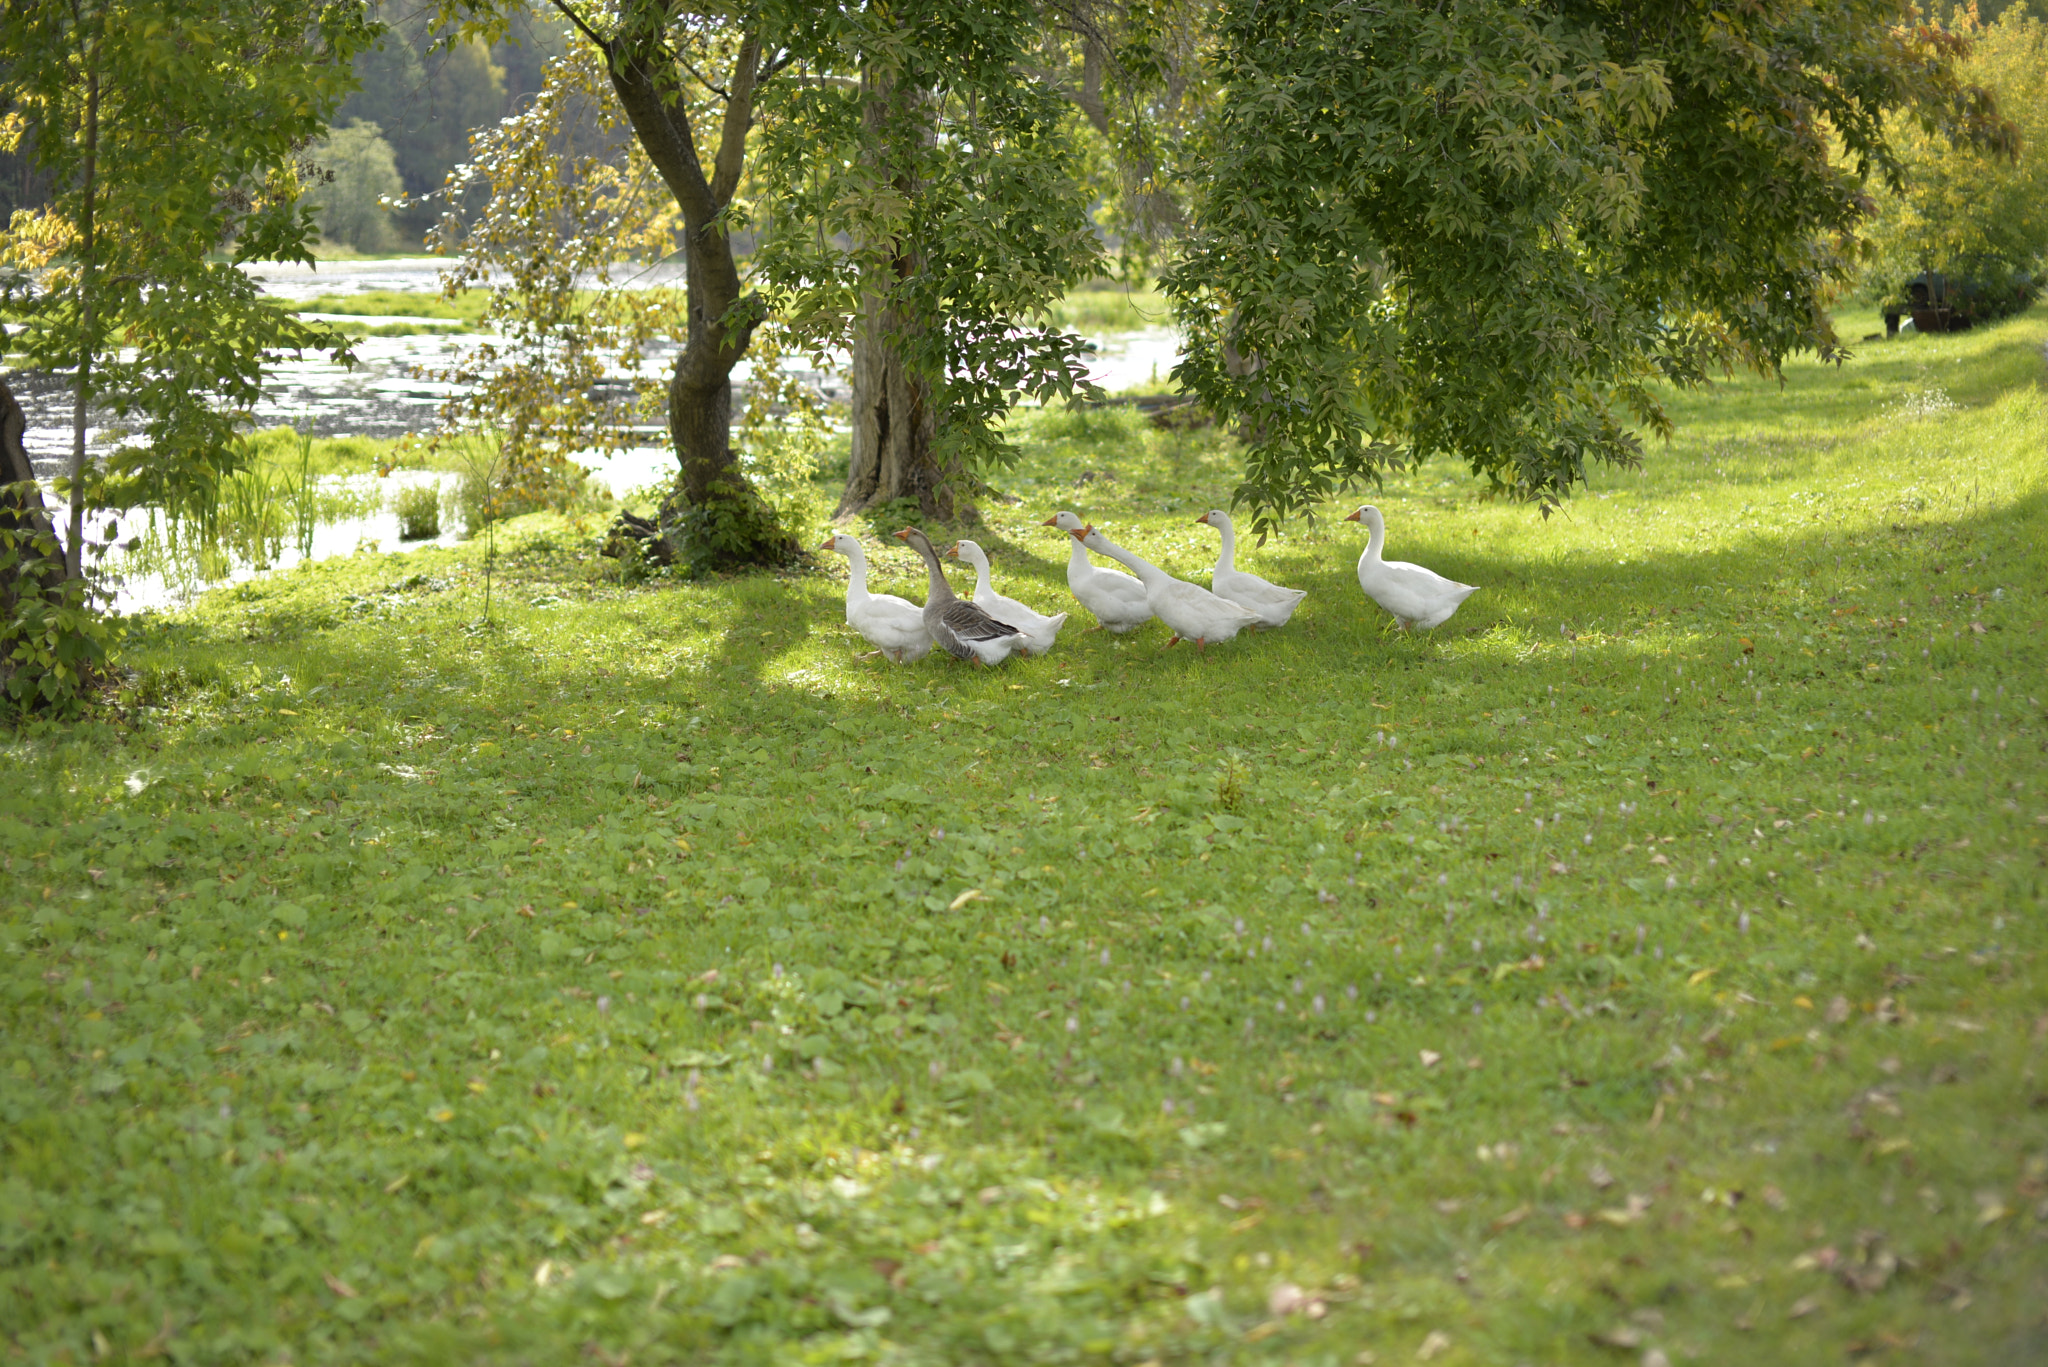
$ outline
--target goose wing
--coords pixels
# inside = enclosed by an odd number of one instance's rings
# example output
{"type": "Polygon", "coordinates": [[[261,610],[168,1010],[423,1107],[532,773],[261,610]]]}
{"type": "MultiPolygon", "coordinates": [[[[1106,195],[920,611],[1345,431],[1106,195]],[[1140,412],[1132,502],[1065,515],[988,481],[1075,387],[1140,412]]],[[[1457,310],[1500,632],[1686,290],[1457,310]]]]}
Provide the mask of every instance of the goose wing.
{"type": "Polygon", "coordinates": [[[1271,583],[1258,576],[1240,571],[1226,574],[1220,573],[1212,577],[1213,591],[1218,595],[1263,615],[1266,610],[1290,610],[1305,598],[1307,591],[1286,588],[1271,583]]]}
{"type": "Polygon", "coordinates": [[[958,639],[964,641],[985,641],[1023,634],[1019,629],[995,618],[974,603],[963,600],[957,600],[945,607],[939,618],[940,624],[958,639]]]}
{"type": "Polygon", "coordinates": [[[1027,635],[1044,627],[1054,620],[1013,599],[991,592],[986,599],[977,596],[974,603],[999,621],[1015,624],[1020,632],[1027,635]]]}
{"type": "Polygon", "coordinates": [[[1420,620],[1448,605],[1453,607],[1474,590],[1424,567],[1406,562],[1383,562],[1368,589],[1368,594],[1391,612],[1406,619],[1420,620]]]}
{"type": "Polygon", "coordinates": [[[1077,581],[1070,581],[1070,588],[1084,604],[1094,610],[1097,603],[1120,608],[1143,608],[1146,602],[1146,591],[1142,582],[1129,574],[1096,566],[1088,577],[1077,581]]]}

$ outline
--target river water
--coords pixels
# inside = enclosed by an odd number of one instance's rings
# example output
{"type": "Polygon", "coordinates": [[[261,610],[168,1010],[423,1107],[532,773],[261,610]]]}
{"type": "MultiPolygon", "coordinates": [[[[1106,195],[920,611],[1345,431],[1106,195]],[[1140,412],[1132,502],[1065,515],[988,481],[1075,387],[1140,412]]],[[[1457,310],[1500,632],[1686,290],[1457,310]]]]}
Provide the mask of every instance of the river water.
{"type": "MultiPolygon", "coordinates": [[[[392,438],[433,429],[439,409],[458,390],[425,376],[453,368],[483,337],[450,328],[404,336],[358,338],[354,368],[339,367],[320,353],[284,358],[272,365],[255,412],[257,428],[288,426],[308,435],[392,438]]],[[[446,262],[436,257],[295,264],[261,264],[246,268],[267,294],[293,301],[387,290],[435,298],[446,262]]],[[[29,421],[23,441],[39,474],[51,477],[69,465],[72,406],[64,376],[15,371],[7,377],[29,421]]],[[[1142,385],[1163,387],[1179,352],[1178,334],[1168,327],[1098,335],[1090,377],[1112,393],[1142,385]]],[[[586,461],[593,479],[619,493],[665,481],[675,470],[672,453],[656,428],[649,428],[650,444],[586,461]]],[[[400,540],[397,515],[387,508],[373,514],[322,525],[314,536],[313,559],[373,546],[385,552],[422,544],[400,540]]],[[[174,603],[187,587],[165,583],[159,575],[130,575],[117,586],[117,605],[128,611],[174,603]]],[[[681,267],[664,265],[639,272],[628,282],[639,288],[679,284],[681,267]]],[[[827,399],[845,400],[845,381],[837,372],[800,371],[827,399]]],[[[664,342],[641,357],[641,372],[665,377],[673,363],[674,347],[664,342]]],[[[88,429],[89,451],[103,451],[115,436],[103,414],[88,429]]],[[[115,520],[117,540],[137,534],[148,518],[145,510],[115,520]]],[[[366,325],[436,321],[416,315],[347,316],[366,325]]],[[[440,479],[435,475],[394,472],[393,481],[440,479]]],[[[289,547],[273,568],[286,568],[299,557],[289,547]]],[[[745,362],[734,374],[743,387],[750,370],[745,362]]],[[[240,565],[231,578],[258,573],[253,566],[240,565]]]]}

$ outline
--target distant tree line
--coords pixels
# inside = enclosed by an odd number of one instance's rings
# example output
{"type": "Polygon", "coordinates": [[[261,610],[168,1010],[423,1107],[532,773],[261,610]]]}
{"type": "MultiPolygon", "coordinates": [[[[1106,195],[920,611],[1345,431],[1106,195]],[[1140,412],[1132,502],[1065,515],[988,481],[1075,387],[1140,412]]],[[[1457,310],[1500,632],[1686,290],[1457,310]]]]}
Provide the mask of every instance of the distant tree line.
{"type": "MultiPolygon", "coordinates": [[[[334,117],[330,134],[310,151],[321,182],[309,191],[308,199],[321,205],[320,226],[325,240],[367,251],[423,251],[423,238],[446,207],[438,199],[450,170],[469,158],[469,136],[516,111],[542,88],[545,64],[565,50],[559,15],[546,20],[526,12],[511,16],[503,36],[488,44],[476,40],[445,42],[449,34],[418,7],[384,3],[368,7],[385,29],[377,45],[354,60],[353,73],[360,85],[334,117]],[[406,196],[407,206],[390,213],[378,206],[379,196],[406,196]]],[[[0,225],[18,209],[46,209],[51,196],[51,179],[27,148],[0,149],[0,225]]]]}
{"type": "Polygon", "coordinates": [[[312,195],[323,203],[323,235],[360,250],[423,250],[423,239],[448,207],[442,196],[449,172],[470,158],[470,136],[515,112],[542,88],[545,64],[564,50],[558,15],[552,25],[529,14],[512,15],[507,32],[493,43],[455,37],[415,7],[385,3],[377,11],[387,28],[379,44],[356,59],[355,75],[361,86],[338,112],[334,134],[320,147],[315,160],[335,177],[312,195]],[[377,209],[377,197],[404,195],[404,207],[388,213],[377,209]]]}

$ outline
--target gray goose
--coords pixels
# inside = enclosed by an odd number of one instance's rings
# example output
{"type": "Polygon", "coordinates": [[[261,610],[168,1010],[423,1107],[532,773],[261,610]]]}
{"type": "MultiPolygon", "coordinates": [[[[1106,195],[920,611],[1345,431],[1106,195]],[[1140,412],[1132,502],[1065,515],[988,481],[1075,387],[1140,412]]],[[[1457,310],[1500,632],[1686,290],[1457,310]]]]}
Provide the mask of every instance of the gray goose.
{"type": "Polygon", "coordinates": [[[1022,631],[993,617],[973,603],[959,599],[944,576],[941,563],[930,540],[920,529],[913,527],[894,533],[925,560],[929,574],[928,598],[923,610],[923,620],[934,642],[955,657],[985,665],[998,664],[1027,643],[1022,631]]]}

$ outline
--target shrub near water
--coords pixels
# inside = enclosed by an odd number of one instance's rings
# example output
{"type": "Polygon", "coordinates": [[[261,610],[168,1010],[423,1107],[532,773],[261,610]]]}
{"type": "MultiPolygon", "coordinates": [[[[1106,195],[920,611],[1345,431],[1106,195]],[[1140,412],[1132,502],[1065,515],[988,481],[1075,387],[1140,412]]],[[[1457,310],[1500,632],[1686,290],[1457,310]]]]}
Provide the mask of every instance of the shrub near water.
{"type": "MultiPolygon", "coordinates": [[[[2027,1362],[2039,1356],[2048,1111],[2042,1107],[2048,452],[2040,310],[1994,330],[1880,346],[1850,363],[1685,399],[1682,437],[1641,476],[1604,476],[1559,519],[1472,500],[1469,479],[1435,466],[1379,491],[1392,554],[1485,587],[1430,644],[1395,637],[1356,594],[1357,533],[1327,520],[1244,552],[1249,567],[1312,592],[1293,624],[1204,654],[1072,628],[1051,655],[991,670],[859,663],[830,572],[625,591],[570,522],[539,514],[498,532],[499,629],[477,625],[477,547],[349,558],[216,592],[136,648],[152,704],[114,725],[11,738],[0,796],[0,1296],[10,1348],[26,1360],[493,1362],[1362,1362],[2027,1362]]],[[[1199,574],[1216,543],[1192,516],[1227,501],[1232,453],[1220,437],[1133,428],[1109,445],[1027,419],[1022,464],[981,540],[1005,592],[1047,608],[1063,602],[1064,543],[1036,521],[1068,505],[1178,573],[1199,574]]],[[[914,561],[894,543],[874,548],[876,589],[922,593],[914,561]]]]}

